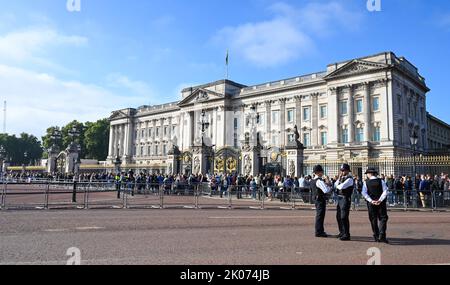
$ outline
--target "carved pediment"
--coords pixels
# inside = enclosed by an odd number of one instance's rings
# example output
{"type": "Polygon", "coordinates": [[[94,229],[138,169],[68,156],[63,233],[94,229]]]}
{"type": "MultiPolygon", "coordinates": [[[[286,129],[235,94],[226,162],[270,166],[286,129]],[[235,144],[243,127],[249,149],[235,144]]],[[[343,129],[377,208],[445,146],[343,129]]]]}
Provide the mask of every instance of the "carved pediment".
{"type": "Polygon", "coordinates": [[[127,114],[122,111],[115,111],[115,113],[114,111],[110,117],[109,116],[109,121],[111,121],[123,119],[129,118],[129,116],[127,114]]]}
{"type": "Polygon", "coordinates": [[[388,67],[388,65],[384,64],[367,61],[359,60],[354,60],[350,62],[341,67],[327,75],[324,79],[329,79],[341,77],[351,76],[365,73],[384,69],[388,67]]]}
{"type": "Polygon", "coordinates": [[[225,98],[223,94],[221,94],[205,89],[202,88],[195,90],[192,94],[188,96],[179,103],[179,107],[180,106],[199,103],[206,102],[213,100],[219,99],[223,99],[225,98]]]}

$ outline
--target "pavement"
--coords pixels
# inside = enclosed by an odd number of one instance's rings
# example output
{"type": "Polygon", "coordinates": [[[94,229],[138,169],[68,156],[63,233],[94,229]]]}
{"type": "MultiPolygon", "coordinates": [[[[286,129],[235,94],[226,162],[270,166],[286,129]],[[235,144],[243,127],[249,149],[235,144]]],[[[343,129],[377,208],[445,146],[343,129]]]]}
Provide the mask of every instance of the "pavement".
{"type": "MultiPolygon", "coordinates": [[[[209,209],[196,210],[190,209],[122,209],[70,210],[42,211],[0,211],[0,264],[66,264],[70,257],[66,255],[69,248],[78,248],[81,253],[81,264],[90,265],[108,264],[121,265],[128,264],[163,265],[167,264],[184,265],[301,265],[306,264],[366,265],[376,247],[380,250],[381,264],[450,264],[450,213],[412,212],[390,212],[388,234],[391,244],[379,244],[372,241],[367,212],[351,212],[352,241],[342,242],[334,238],[319,239],[314,237],[314,210],[243,210],[209,209]]],[[[326,229],[329,234],[337,234],[334,209],[330,208],[326,220],[326,229]]]]}

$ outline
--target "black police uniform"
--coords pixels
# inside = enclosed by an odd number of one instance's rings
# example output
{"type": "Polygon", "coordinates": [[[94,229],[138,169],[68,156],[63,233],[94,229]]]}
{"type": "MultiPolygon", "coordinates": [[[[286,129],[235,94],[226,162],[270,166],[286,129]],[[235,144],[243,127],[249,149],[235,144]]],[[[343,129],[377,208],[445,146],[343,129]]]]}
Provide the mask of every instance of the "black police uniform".
{"type": "MultiPolygon", "coordinates": [[[[353,184],[347,188],[340,190],[337,189],[338,201],[337,209],[337,213],[336,217],[339,229],[339,238],[344,239],[348,239],[351,237],[350,232],[350,223],[349,218],[351,206],[351,197],[353,193],[354,185],[353,184]]],[[[340,185],[349,179],[353,179],[352,175],[348,175],[340,179],[340,185]]]]}
{"type": "Polygon", "coordinates": [[[310,187],[313,194],[315,195],[316,201],[315,206],[316,204],[316,216],[315,227],[316,235],[317,237],[326,235],[324,228],[324,223],[326,212],[326,206],[327,202],[326,195],[321,189],[316,186],[318,180],[323,180],[320,178],[316,178],[311,181],[310,187]]]}
{"type": "MultiPolygon", "coordinates": [[[[386,236],[387,224],[389,218],[387,212],[387,203],[385,199],[380,205],[374,205],[368,202],[368,207],[369,217],[371,224],[375,240],[386,240],[386,236]]],[[[377,179],[366,180],[367,191],[370,198],[375,201],[378,201],[381,197],[384,191],[382,181],[381,179],[377,178],[377,179]]]]}

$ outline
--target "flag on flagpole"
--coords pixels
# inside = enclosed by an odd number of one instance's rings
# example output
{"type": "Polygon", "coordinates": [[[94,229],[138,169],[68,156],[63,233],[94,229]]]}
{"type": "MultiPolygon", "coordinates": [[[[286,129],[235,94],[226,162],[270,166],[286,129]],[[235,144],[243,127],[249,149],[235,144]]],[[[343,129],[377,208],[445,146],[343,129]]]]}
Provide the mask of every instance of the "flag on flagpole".
{"type": "Polygon", "coordinates": [[[229,59],[229,51],[227,48],[226,61],[226,78],[228,81],[228,75],[229,59]]]}
{"type": "Polygon", "coordinates": [[[226,64],[228,67],[229,63],[229,52],[227,49],[226,60],[226,64]]]}

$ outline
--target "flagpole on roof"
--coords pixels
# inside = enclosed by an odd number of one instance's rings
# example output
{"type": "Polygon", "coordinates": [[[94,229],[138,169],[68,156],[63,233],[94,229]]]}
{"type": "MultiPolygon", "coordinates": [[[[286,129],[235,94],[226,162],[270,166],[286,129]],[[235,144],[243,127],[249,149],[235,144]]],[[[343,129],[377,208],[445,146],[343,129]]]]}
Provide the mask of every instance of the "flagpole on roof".
{"type": "Polygon", "coordinates": [[[229,78],[229,51],[227,48],[226,61],[226,80],[230,79],[229,78]]]}

